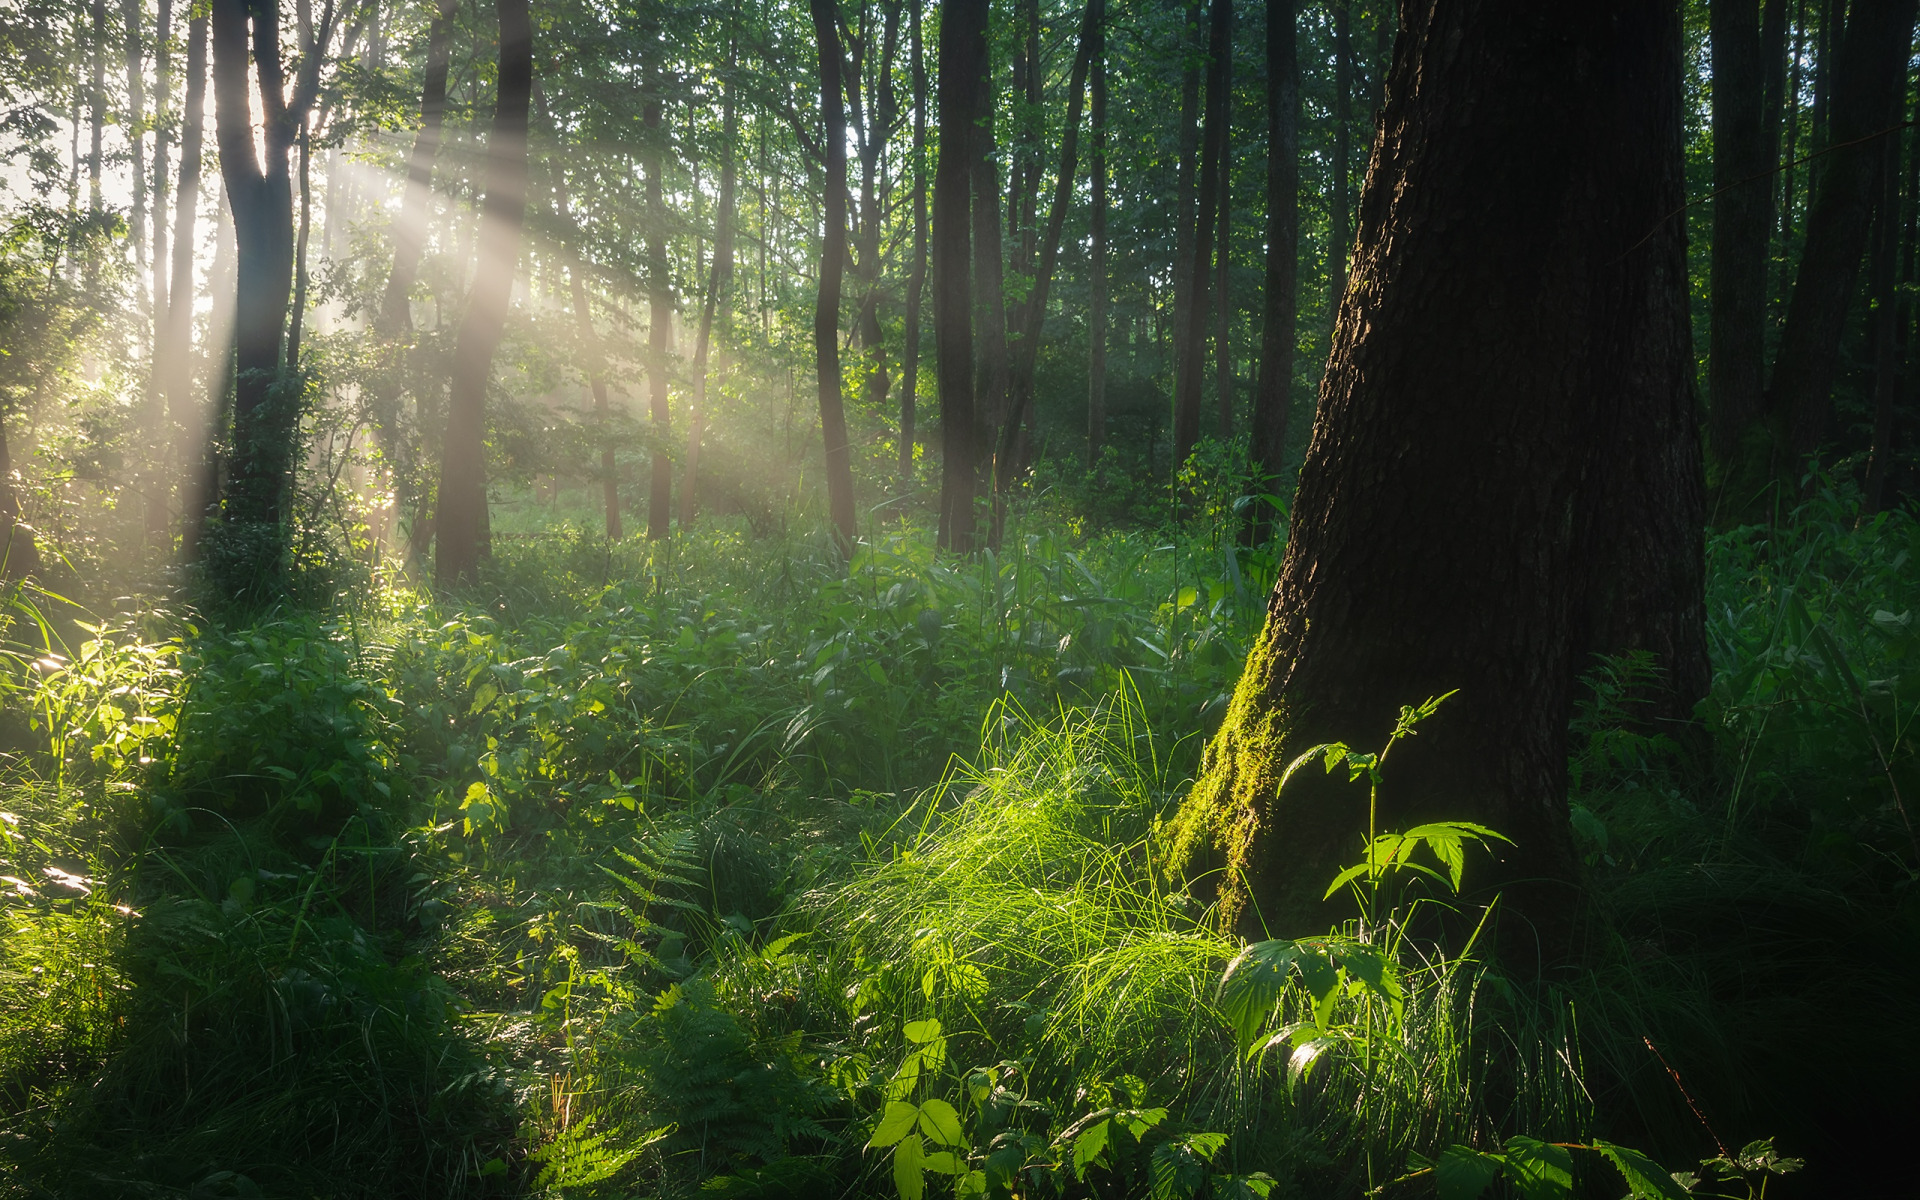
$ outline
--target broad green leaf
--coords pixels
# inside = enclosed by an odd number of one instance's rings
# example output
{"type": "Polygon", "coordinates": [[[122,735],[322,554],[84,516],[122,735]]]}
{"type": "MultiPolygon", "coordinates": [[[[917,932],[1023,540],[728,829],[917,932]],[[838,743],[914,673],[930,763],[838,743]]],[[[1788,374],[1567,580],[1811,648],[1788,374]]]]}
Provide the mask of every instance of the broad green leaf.
{"type": "Polygon", "coordinates": [[[909,1022],[904,1027],[904,1034],[908,1041],[915,1043],[928,1043],[941,1034],[941,1024],[936,1018],[925,1019],[909,1022]]]}
{"type": "Polygon", "coordinates": [[[887,1104],[880,1121],[868,1144],[869,1147],[880,1148],[895,1144],[914,1129],[920,1110],[913,1105],[893,1100],[887,1104]]]}
{"type": "Polygon", "coordinates": [[[960,1200],[969,1200],[976,1197],[986,1197],[988,1185],[986,1173],[980,1170],[974,1170],[969,1172],[956,1183],[956,1197],[960,1200]]]}
{"type": "Polygon", "coordinates": [[[1192,1135],[1186,1139],[1187,1146],[1200,1158],[1209,1162],[1227,1142],[1228,1135],[1216,1132],[1200,1132],[1192,1135]]]}
{"type": "Polygon", "coordinates": [[[1289,1057],[1288,1066],[1288,1085],[1296,1085],[1301,1078],[1309,1073],[1313,1064],[1324,1052],[1335,1044],[1334,1039],[1327,1037],[1314,1037],[1295,1048],[1289,1057]]]}
{"type": "Polygon", "coordinates": [[[1223,975],[1219,989],[1219,1002],[1222,1012],[1234,1030],[1237,1043],[1243,1055],[1251,1049],[1269,1013],[1285,988],[1290,968],[1299,953],[1295,943],[1282,940],[1271,940],[1247,945],[1232,961],[1223,975]]]}
{"type": "Polygon", "coordinates": [[[1366,864],[1361,864],[1346,869],[1333,879],[1323,896],[1323,901],[1332,898],[1340,889],[1359,877],[1368,874],[1370,867],[1366,864]]]}
{"type": "Polygon", "coordinates": [[[894,1101],[904,1101],[913,1091],[918,1082],[921,1071],[922,1057],[921,1053],[913,1053],[906,1056],[897,1072],[887,1085],[886,1091],[888,1099],[894,1101]]]}
{"type": "Polygon", "coordinates": [[[1639,1151],[1595,1139],[1591,1145],[1618,1168],[1627,1184],[1631,1200],[1685,1200],[1688,1193],[1672,1176],[1639,1151]]]}
{"type": "Polygon", "coordinates": [[[964,1143],[959,1115],[949,1102],[936,1098],[929,1098],[920,1105],[918,1113],[919,1128],[928,1138],[939,1144],[949,1146],[959,1146],[964,1143]]]}
{"type": "Polygon", "coordinates": [[[964,1160],[951,1151],[938,1151],[925,1154],[922,1160],[922,1165],[925,1170],[952,1176],[964,1175],[968,1172],[964,1160]]]}
{"type": "Polygon", "coordinates": [[[1116,1118],[1136,1141],[1140,1140],[1146,1132],[1163,1122],[1168,1117],[1168,1109],[1162,1107],[1139,1110],[1130,1110],[1120,1113],[1116,1118]]]}
{"type": "Polygon", "coordinates": [[[1502,1156],[1484,1153],[1463,1145],[1454,1145],[1444,1152],[1434,1167],[1437,1200],[1477,1200],[1497,1176],[1503,1163],[1502,1156]]]}
{"type": "Polygon", "coordinates": [[[924,1156],[921,1138],[916,1134],[909,1134],[895,1147],[892,1159],[892,1173],[897,1191],[902,1200],[922,1200],[925,1189],[923,1169],[924,1156]]]}
{"type": "Polygon", "coordinates": [[[1521,1135],[1509,1138],[1505,1146],[1507,1174],[1522,1200],[1568,1200],[1572,1195],[1572,1157],[1566,1148],[1521,1135]]]}
{"type": "Polygon", "coordinates": [[[1111,1120],[1103,1120],[1084,1129],[1075,1139],[1072,1157],[1072,1168],[1077,1178],[1084,1179],[1086,1168],[1095,1162],[1107,1148],[1112,1124],[1111,1120]]]}

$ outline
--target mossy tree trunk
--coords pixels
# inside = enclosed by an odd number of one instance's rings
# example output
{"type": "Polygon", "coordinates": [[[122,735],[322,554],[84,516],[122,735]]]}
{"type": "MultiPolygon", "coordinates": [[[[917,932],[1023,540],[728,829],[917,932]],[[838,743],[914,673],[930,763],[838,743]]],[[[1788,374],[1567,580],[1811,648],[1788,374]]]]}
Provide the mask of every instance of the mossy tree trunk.
{"type": "Polygon", "coordinates": [[[1277,801],[1275,784],[1286,763],[1311,745],[1338,740],[1372,750],[1391,728],[1399,706],[1459,690],[1393,759],[1379,802],[1382,832],[1433,819],[1478,820],[1516,841],[1495,868],[1469,871],[1468,888],[1502,889],[1509,929],[1535,929],[1557,951],[1577,886],[1566,799],[1567,725],[1579,676],[1600,652],[1651,651],[1667,674],[1655,717],[1680,720],[1705,688],[1701,461],[1693,417],[1682,223],[1680,20],[1673,0],[1593,7],[1482,2],[1406,4],[1385,100],[1382,143],[1361,201],[1356,260],[1339,315],[1285,558],[1264,631],[1172,834],[1172,864],[1219,896],[1221,921],[1247,934],[1316,932],[1334,915],[1320,898],[1339,866],[1359,859],[1368,818],[1365,791],[1316,770],[1301,773],[1277,801]]]}

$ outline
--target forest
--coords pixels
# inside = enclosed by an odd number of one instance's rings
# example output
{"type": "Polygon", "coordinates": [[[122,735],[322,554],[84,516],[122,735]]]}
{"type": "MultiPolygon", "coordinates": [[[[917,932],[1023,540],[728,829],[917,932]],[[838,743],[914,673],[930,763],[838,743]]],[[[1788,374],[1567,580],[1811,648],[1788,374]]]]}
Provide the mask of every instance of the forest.
{"type": "Polygon", "coordinates": [[[1150,0],[0,0],[0,1198],[388,1197],[1651,1200],[1906,1195],[1920,1000],[1920,381],[1920,0],[1150,0]]]}

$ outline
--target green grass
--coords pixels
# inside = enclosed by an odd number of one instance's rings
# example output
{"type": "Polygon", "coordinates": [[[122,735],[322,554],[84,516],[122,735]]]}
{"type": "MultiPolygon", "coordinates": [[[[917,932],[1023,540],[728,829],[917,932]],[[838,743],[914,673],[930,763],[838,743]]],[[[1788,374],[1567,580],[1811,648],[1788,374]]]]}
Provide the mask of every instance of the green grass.
{"type": "MultiPolygon", "coordinates": [[[[72,636],[68,666],[12,673],[13,754],[4,764],[0,985],[0,1195],[473,1195],[894,1194],[893,1144],[864,1149],[888,1103],[951,1103],[976,1167],[1025,1171],[1029,1191],[1141,1195],[1158,1169],[1223,1195],[1264,1171],[1285,1195],[1350,1195],[1413,1170],[1457,1141],[1492,1149],[1511,1134],[1615,1138],[1681,1168],[1714,1144],[1644,1040],[1653,1041],[1730,1144],[1763,1135],[1814,1159],[1800,1194],[1867,1185],[1886,1162],[1852,1145],[1895,1135],[1887,1101],[1914,1073],[1916,860],[1896,798],[1920,795],[1912,735],[1916,522],[1900,514],[1858,524],[1843,497],[1824,495],[1782,528],[1736,530],[1711,541],[1714,691],[1696,742],[1649,734],[1630,712],[1637,662],[1607,664],[1576,729],[1576,823],[1589,872],[1588,956],[1578,972],[1527,984],[1386,930],[1404,989],[1403,1012],[1362,987],[1328,1013],[1346,1039],[1290,1083],[1284,1047],[1243,1062],[1219,1003],[1220,976],[1238,950],[1157,867],[1158,823],[1173,810],[1261,617],[1273,559],[1234,552],[1224,525],[1075,537],[1069,517],[1034,510],[997,556],[936,560],[921,529],[881,526],[844,575],[823,536],[714,528],[653,546],[566,524],[503,542],[484,588],[442,605],[390,577],[326,612],[289,610],[235,624],[153,601],[72,636]],[[1074,1145],[1105,1120],[1104,1150],[1076,1170],[1074,1145]]],[[[1303,1019],[1314,999],[1296,978],[1271,1020],[1303,1019]]]]}

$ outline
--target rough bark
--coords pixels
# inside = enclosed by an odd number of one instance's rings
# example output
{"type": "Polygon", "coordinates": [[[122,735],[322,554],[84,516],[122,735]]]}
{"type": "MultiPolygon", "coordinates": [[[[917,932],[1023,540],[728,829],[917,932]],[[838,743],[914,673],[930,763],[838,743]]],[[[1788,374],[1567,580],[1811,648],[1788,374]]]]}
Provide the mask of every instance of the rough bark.
{"type": "Polygon", "coordinates": [[[1107,85],[1105,0],[1089,0],[1094,41],[1091,51],[1089,155],[1091,186],[1089,221],[1089,373],[1087,427],[1087,462],[1090,467],[1098,463],[1106,438],[1106,390],[1109,286],[1107,257],[1108,179],[1106,140],[1107,85]]]}
{"type": "Polygon", "coordinates": [[[846,127],[841,90],[842,55],[835,0],[810,0],[809,7],[817,42],[820,65],[820,93],[825,152],[824,223],[813,331],[816,356],[818,401],[823,438],[829,514],[843,558],[850,558],[856,531],[849,442],[841,388],[838,335],[842,277],[847,250],[846,175],[846,127]]]}
{"type": "Polygon", "coordinates": [[[1830,420],[1833,384],[1839,368],[1840,342],[1861,269],[1882,148],[1879,141],[1896,125],[1916,14],[1916,0],[1861,0],[1854,7],[1840,43],[1828,109],[1828,153],[1819,161],[1800,263],[1767,396],[1769,415],[1777,424],[1766,477],[1788,477],[1821,446],[1830,420]]]}
{"type": "Polygon", "coordinates": [[[1174,402],[1174,472],[1179,472],[1199,439],[1206,361],[1207,319],[1213,299],[1210,283],[1211,251],[1218,214],[1222,168],[1228,148],[1228,99],[1227,92],[1232,14],[1231,0],[1213,0],[1210,12],[1201,159],[1198,187],[1197,216],[1192,230],[1185,321],[1176,332],[1184,347],[1177,359],[1179,365],[1174,402]]]}
{"type": "Polygon", "coordinates": [[[1712,64],[1713,192],[1710,277],[1708,400],[1711,447],[1719,464],[1734,462],[1741,440],[1762,412],[1768,239],[1772,223],[1770,169],[1772,156],[1767,137],[1764,100],[1766,69],[1763,57],[1759,0],[1713,0],[1710,12],[1712,64]]]}
{"type": "Polygon", "coordinates": [[[902,390],[900,400],[899,473],[903,487],[913,480],[922,309],[927,268],[927,185],[925,167],[928,90],[923,48],[921,0],[910,0],[910,51],[913,100],[911,165],[913,196],[913,257],[908,280],[903,335],[902,390]]]}
{"type": "Polygon", "coordinates": [[[681,527],[692,528],[698,508],[698,474],[706,417],[711,339],[717,314],[727,311],[734,266],[734,215],[737,174],[734,146],[738,131],[733,87],[730,82],[723,88],[723,152],[714,252],[696,340],[693,368],[693,402],[690,410],[687,453],[682,486],[681,527]]]}
{"type": "Polygon", "coordinates": [[[976,484],[971,239],[971,202],[975,161],[979,154],[976,116],[984,104],[988,0],[941,0],[938,97],[939,148],[934,181],[932,241],[935,341],[943,460],[939,543],[942,548],[966,554],[974,549],[976,484]]]}
{"type": "Polygon", "coordinates": [[[664,138],[662,103],[650,98],[642,111],[646,139],[642,155],[648,228],[645,251],[649,302],[648,378],[649,384],[649,416],[654,443],[651,462],[647,535],[650,540],[664,539],[670,532],[672,480],[671,461],[666,449],[670,435],[669,360],[671,345],[672,296],[666,246],[666,215],[662,197],[664,138]]]}
{"type": "MultiPolygon", "coordinates": [[[[1298,155],[1299,83],[1295,0],[1268,0],[1266,57],[1268,78],[1267,111],[1268,133],[1266,256],[1259,376],[1251,414],[1251,456],[1254,475],[1260,487],[1271,492],[1285,467],[1289,412],[1297,332],[1298,227],[1299,160],[1298,155]]],[[[1264,543],[1271,535],[1274,513],[1268,504],[1256,503],[1249,514],[1248,535],[1253,544],[1264,543]]]]}
{"type": "Polygon", "coordinates": [[[486,149],[477,264],[467,307],[457,332],[448,398],[448,421],[443,444],[435,532],[435,581],[442,589],[472,582],[488,549],[485,443],[485,407],[493,360],[508,315],[512,286],[520,257],[528,180],[527,140],[532,81],[532,32],[528,0],[496,0],[499,46],[496,100],[486,149]]]}
{"type": "Polygon", "coordinates": [[[1394,757],[1380,795],[1379,829],[1393,831],[1427,819],[1477,820],[1516,840],[1496,865],[1469,868],[1469,892],[1503,889],[1508,948],[1536,935],[1544,953],[1559,952],[1576,883],[1566,800],[1567,723],[1578,679],[1596,652],[1655,651],[1673,687],[1665,712],[1683,712],[1705,684],[1700,458],[1692,420],[1683,226],[1667,218],[1681,203],[1681,41],[1675,0],[1607,6],[1537,6],[1513,0],[1408,3],[1386,93],[1381,141],[1362,201],[1352,285],[1341,308],[1283,564],[1264,630],[1174,831],[1172,861],[1200,886],[1217,888],[1226,926],[1270,936],[1325,929],[1324,887],[1340,865],[1358,860],[1368,816],[1364,794],[1316,768],[1275,796],[1281,769],[1309,746],[1339,739],[1372,750],[1392,727],[1397,706],[1459,691],[1394,757]]]}

